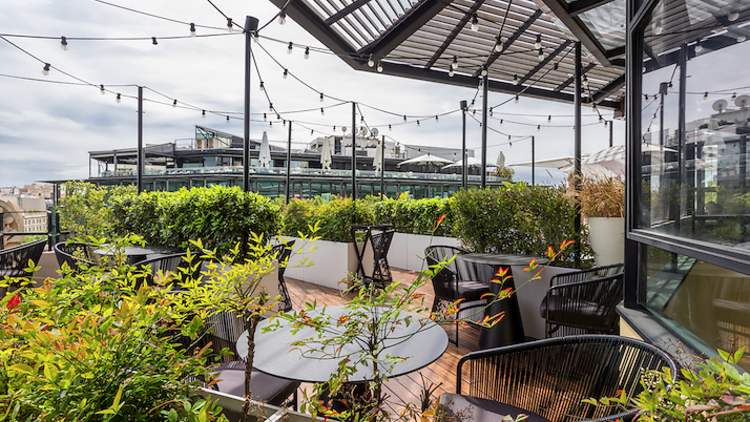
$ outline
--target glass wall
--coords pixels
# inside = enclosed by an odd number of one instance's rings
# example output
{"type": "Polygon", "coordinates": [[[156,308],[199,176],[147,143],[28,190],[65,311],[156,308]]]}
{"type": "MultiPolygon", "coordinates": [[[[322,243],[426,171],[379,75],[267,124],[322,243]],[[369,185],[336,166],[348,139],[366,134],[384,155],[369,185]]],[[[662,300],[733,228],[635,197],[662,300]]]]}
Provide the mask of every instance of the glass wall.
{"type": "MultiPolygon", "coordinates": [[[[628,46],[630,75],[628,93],[630,170],[628,174],[630,196],[628,237],[635,245],[626,271],[637,275],[627,287],[638,306],[691,347],[710,356],[718,349],[733,350],[750,345],[750,187],[747,171],[747,136],[750,130],[750,75],[744,70],[750,59],[750,1],[663,0],[642,2],[630,0],[630,17],[643,16],[641,21],[631,21],[628,46]]],[[[750,370],[750,360],[746,359],[741,366],[750,370]]]]}

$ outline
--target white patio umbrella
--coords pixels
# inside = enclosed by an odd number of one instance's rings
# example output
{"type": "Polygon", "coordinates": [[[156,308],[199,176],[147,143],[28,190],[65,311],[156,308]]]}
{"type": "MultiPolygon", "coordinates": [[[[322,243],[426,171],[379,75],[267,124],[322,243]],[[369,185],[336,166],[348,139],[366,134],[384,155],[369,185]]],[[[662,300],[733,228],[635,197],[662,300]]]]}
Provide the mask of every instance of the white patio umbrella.
{"type": "MultiPolygon", "coordinates": [[[[625,174],[625,145],[620,145],[607,148],[592,154],[581,162],[585,165],[597,165],[607,169],[616,174],[625,174]]],[[[651,164],[659,164],[664,162],[664,155],[668,152],[677,152],[673,149],[667,148],[661,146],[643,143],[641,145],[641,152],[644,154],[651,154],[651,164]]]]}
{"type": "MultiPolygon", "coordinates": [[[[475,157],[467,157],[467,167],[481,168],[482,163],[480,159],[475,157]]],[[[463,160],[459,160],[451,164],[447,165],[441,168],[443,169],[460,168],[464,167],[463,166],[463,160]]]]}
{"type": "Polygon", "coordinates": [[[383,143],[379,142],[376,147],[375,154],[373,161],[373,166],[374,170],[379,172],[381,169],[383,163],[382,162],[382,144],[383,143]]]}
{"type": "MultiPolygon", "coordinates": [[[[535,161],[533,166],[541,168],[552,168],[567,172],[571,171],[573,169],[575,161],[575,157],[571,156],[563,156],[565,157],[560,157],[535,161]]],[[[585,164],[586,156],[583,157],[581,168],[582,174],[586,176],[603,178],[610,177],[620,177],[624,176],[624,172],[620,173],[615,172],[603,166],[596,164],[585,164]]],[[[510,167],[517,166],[531,167],[533,163],[529,162],[523,163],[511,164],[510,167]]]]}
{"type": "Polygon", "coordinates": [[[496,161],[496,166],[499,167],[504,167],[505,165],[505,157],[502,151],[500,151],[498,157],[496,161]]]}
{"type": "Polygon", "coordinates": [[[329,139],[325,138],[323,142],[320,161],[323,169],[330,170],[331,168],[332,160],[331,153],[331,149],[329,139]]]}
{"type": "Polygon", "coordinates": [[[272,159],[271,158],[270,148],[267,134],[264,130],[261,144],[259,156],[259,160],[261,167],[269,167],[272,159]]]}
{"type": "Polygon", "coordinates": [[[406,160],[402,162],[397,165],[398,166],[409,164],[416,165],[426,165],[443,166],[447,164],[452,164],[453,162],[447,159],[441,158],[442,157],[433,156],[429,153],[410,159],[406,160]]]}

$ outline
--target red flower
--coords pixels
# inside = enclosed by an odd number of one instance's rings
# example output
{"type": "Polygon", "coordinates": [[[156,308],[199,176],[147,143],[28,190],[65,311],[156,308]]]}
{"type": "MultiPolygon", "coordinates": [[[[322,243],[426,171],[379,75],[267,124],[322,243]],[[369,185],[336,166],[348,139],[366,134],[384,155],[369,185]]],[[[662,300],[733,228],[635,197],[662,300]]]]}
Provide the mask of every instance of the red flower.
{"type": "Polygon", "coordinates": [[[448,214],[444,214],[438,218],[436,225],[436,229],[437,229],[443,220],[447,215],[448,214]]]}

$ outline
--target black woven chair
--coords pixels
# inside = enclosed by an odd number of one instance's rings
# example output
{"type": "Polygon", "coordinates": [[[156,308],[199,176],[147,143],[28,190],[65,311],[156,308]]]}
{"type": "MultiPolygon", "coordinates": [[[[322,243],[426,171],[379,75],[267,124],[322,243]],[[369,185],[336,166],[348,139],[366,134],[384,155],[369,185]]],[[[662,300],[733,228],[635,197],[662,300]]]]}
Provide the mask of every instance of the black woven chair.
{"type": "Polygon", "coordinates": [[[281,312],[287,312],[292,310],[292,301],[287,288],[284,275],[288,262],[290,256],[292,252],[295,241],[293,240],[286,243],[282,243],[273,247],[271,253],[279,263],[278,272],[278,293],[281,298],[277,309],[281,312]]]}
{"type": "Polygon", "coordinates": [[[382,287],[392,282],[393,278],[387,258],[387,256],[395,231],[396,230],[387,230],[380,233],[373,234],[371,237],[371,241],[373,249],[374,266],[373,269],[372,281],[382,287]]]}
{"type": "MultiPolygon", "coordinates": [[[[465,299],[459,306],[459,313],[453,314],[458,318],[463,318],[472,312],[476,313],[487,304],[487,300],[480,297],[489,291],[489,283],[468,279],[465,275],[472,273],[463,267],[467,264],[457,257],[452,262],[444,266],[432,279],[432,283],[435,294],[432,310],[433,313],[444,313],[457,299],[465,299]]],[[[449,260],[453,256],[469,253],[463,249],[449,246],[439,246],[435,245],[425,249],[425,255],[428,265],[432,266],[449,260]]],[[[458,323],[454,322],[455,334],[449,334],[449,341],[458,347],[458,323]]]]}
{"type": "Polygon", "coordinates": [[[634,411],[624,411],[619,407],[595,406],[581,402],[585,398],[615,397],[621,389],[631,397],[641,391],[640,379],[645,370],[659,370],[666,366],[670,368],[673,374],[677,374],[677,366],[671,358],[656,347],[638,340],[609,335],[583,335],[535,341],[467,354],[460,359],[457,368],[457,395],[443,394],[440,403],[442,412],[446,417],[442,420],[452,420],[451,416],[474,417],[474,422],[499,421],[502,415],[528,414],[530,421],[603,421],[632,417],[634,411]]]}
{"type": "Polygon", "coordinates": [[[59,242],[53,246],[54,251],[58,262],[61,268],[66,264],[74,273],[79,271],[81,266],[85,266],[89,267],[98,265],[92,259],[89,245],[81,243],[77,243],[59,242]]]}
{"type": "Polygon", "coordinates": [[[176,254],[159,256],[154,258],[141,261],[133,265],[139,268],[150,267],[151,271],[145,275],[145,285],[154,285],[156,281],[162,280],[163,278],[168,276],[171,272],[178,281],[181,275],[180,268],[188,268],[188,263],[183,258],[188,254],[184,252],[176,254]]]}
{"type": "MultiPolygon", "coordinates": [[[[29,243],[0,251],[0,280],[7,276],[13,279],[26,277],[29,278],[33,276],[33,272],[27,272],[23,270],[29,266],[29,259],[36,264],[38,264],[46,244],[46,240],[40,240],[29,243]]],[[[12,283],[6,287],[0,287],[0,299],[10,292],[15,290],[19,287],[16,283],[12,283]]]]}
{"type": "MultiPolygon", "coordinates": [[[[212,343],[212,349],[217,353],[225,347],[235,354],[223,356],[223,362],[212,372],[220,381],[211,387],[217,390],[232,395],[240,397],[244,397],[245,362],[236,355],[237,340],[245,329],[243,320],[231,312],[221,312],[212,316],[206,321],[207,331],[202,340],[203,344],[212,343]]],[[[283,379],[254,370],[251,374],[250,387],[253,399],[279,406],[287,404],[296,407],[297,399],[297,392],[300,382],[283,379]],[[292,396],[292,402],[287,400],[292,396]]]]}
{"type": "Polygon", "coordinates": [[[615,305],[621,301],[623,296],[623,263],[581,271],[555,275],[551,280],[551,286],[540,306],[540,316],[546,320],[546,338],[586,334],[618,334],[619,328],[619,319],[615,310],[615,305]]]}

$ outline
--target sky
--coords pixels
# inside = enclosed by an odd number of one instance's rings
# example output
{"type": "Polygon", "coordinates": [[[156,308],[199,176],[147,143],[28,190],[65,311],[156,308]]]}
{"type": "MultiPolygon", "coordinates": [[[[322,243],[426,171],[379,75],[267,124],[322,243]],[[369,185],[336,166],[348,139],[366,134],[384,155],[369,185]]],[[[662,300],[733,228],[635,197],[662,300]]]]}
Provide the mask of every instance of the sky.
{"type": "MultiPolygon", "coordinates": [[[[5,0],[0,18],[0,97],[0,186],[19,186],[45,180],[86,179],[89,175],[88,152],[137,146],[137,85],[144,88],[143,143],[157,144],[194,138],[196,124],[242,136],[244,97],[244,37],[238,27],[230,35],[226,18],[206,0],[111,0],[107,4],[94,0],[5,0]],[[112,6],[116,4],[171,20],[158,19],[112,6]],[[198,37],[190,38],[189,22],[195,23],[198,37]],[[68,38],[68,51],[61,49],[61,36],[68,38]],[[51,37],[55,39],[24,38],[17,35],[51,37]],[[48,75],[42,73],[45,63],[52,65],[48,75]],[[95,38],[99,40],[73,40],[69,38],[95,38]],[[176,98],[180,107],[171,107],[176,98]],[[106,86],[103,96],[99,86],[106,86]],[[201,110],[209,111],[204,119],[201,110]]],[[[292,134],[295,149],[319,136],[341,132],[341,126],[351,127],[351,104],[343,104],[320,113],[320,108],[340,104],[329,96],[358,103],[367,124],[401,144],[461,148],[461,113],[443,116],[436,122],[433,116],[458,109],[461,100],[482,102],[476,90],[353,70],[289,18],[284,26],[274,20],[260,32],[259,43],[252,45],[256,62],[268,95],[283,119],[295,121],[292,134]],[[410,116],[407,121],[375,109],[410,116]],[[309,59],[304,58],[304,45],[313,47],[309,59]],[[283,68],[296,77],[283,78],[283,68]],[[325,101],[320,103],[319,92],[326,93],[325,101]],[[296,46],[287,54],[290,40],[296,46]]],[[[531,161],[531,142],[524,136],[535,135],[537,160],[574,155],[573,105],[521,97],[517,104],[512,101],[495,109],[488,128],[488,138],[487,163],[494,163],[502,150],[507,165],[531,161]],[[508,145],[508,133],[518,140],[508,145]]],[[[279,11],[269,0],[211,0],[226,15],[243,26],[246,16],[255,16],[263,26],[279,11]]],[[[609,132],[588,107],[584,108],[582,153],[593,153],[608,146],[609,132]]],[[[271,142],[284,146],[289,130],[280,124],[265,124],[257,113],[251,119],[251,138],[260,139],[265,130],[271,142]]],[[[274,119],[255,70],[252,75],[251,112],[267,114],[274,119]]],[[[467,119],[467,147],[481,155],[481,127],[471,118],[467,119]]],[[[558,183],[563,173],[536,168],[536,183],[558,183]]],[[[614,145],[624,144],[625,122],[614,121],[614,145]]],[[[514,167],[517,179],[531,181],[530,168],[514,167]]],[[[507,100],[509,95],[489,92],[490,106],[507,100]]],[[[613,115],[602,110],[605,120],[613,115]]],[[[474,116],[481,121],[481,110],[474,116]]]]}

